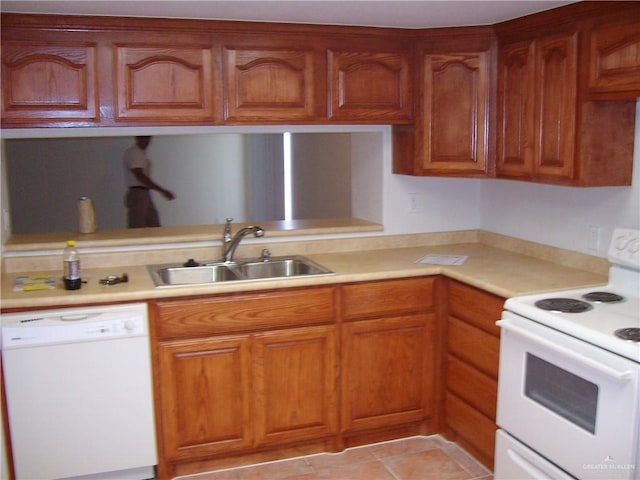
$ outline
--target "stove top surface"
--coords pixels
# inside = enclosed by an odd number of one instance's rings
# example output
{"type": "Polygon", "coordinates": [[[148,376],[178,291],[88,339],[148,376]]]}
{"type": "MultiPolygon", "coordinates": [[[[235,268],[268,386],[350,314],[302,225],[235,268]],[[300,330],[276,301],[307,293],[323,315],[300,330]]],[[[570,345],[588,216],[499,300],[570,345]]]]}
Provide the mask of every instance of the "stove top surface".
{"type": "Polygon", "coordinates": [[[628,229],[614,229],[609,249],[608,257],[612,264],[607,285],[513,297],[505,301],[505,309],[528,319],[555,329],[640,363],[640,231],[628,229]]]}
{"type": "Polygon", "coordinates": [[[569,290],[514,297],[505,301],[505,308],[524,317],[586,341],[633,360],[640,363],[640,341],[633,341],[639,337],[627,329],[640,329],[640,302],[638,296],[624,295],[618,292],[610,285],[600,287],[569,290]],[[610,302],[599,301],[600,293],[614,294],[616,301],[610,302]],[[626,330],[632,339],[627,341],[617,336],[616,331],[626,330]],[[595,300],[589,300],[594,292],[599,292],[595,300]]]}

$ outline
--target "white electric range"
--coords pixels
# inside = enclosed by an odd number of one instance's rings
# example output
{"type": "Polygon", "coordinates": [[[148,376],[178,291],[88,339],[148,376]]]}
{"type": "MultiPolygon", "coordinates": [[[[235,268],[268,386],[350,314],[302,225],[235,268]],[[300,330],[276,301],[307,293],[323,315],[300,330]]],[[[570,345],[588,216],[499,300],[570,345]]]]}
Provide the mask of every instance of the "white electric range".
{"type": "Polygon", "coordinates": [[[495,479],[564,478],[611,480],[640,480],[640,234],[639,230],[615,229],[608,252],[611,263],[608,284],[601,286],[514,297],[506,300],[501,320],[497,322],[501,329],[501,345],[498,395],[497,424],[502,428],[497,432],[495,479]]]}

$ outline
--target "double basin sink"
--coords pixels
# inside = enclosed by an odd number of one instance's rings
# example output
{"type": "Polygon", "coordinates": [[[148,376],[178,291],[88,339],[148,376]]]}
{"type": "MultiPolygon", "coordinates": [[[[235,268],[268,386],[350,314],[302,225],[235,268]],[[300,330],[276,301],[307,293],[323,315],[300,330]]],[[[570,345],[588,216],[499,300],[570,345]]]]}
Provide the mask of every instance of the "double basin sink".
{"type": "Polygon", "coordinates": [[[147,267],[152,279],[157,287],[163,287],[193,285],[204,285],[230,282],[276,279],[334,274],[335,273],[305,257],[297,255],[282,257],[271,257],[263,259],[227,262],[214,262],[190,266],[186,266],[182,264],[170,264],[152,265],[147,267]]]}

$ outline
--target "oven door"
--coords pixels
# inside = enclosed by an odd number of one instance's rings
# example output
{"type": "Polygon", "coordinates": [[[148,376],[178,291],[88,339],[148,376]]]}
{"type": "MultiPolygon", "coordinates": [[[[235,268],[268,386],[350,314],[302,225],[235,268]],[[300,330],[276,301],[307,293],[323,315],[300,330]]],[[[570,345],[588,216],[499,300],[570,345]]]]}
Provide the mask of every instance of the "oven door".
{"type": "Polygon", "coordinates": [[[638,437],[638,379],[640,366],[634,362],[510,312],[505,312],[498,324],[502,328],[498,393],[497,422],[500,427],[557,466],[580,479],[637,479],[640,472],[635,468],[638,437]]]}

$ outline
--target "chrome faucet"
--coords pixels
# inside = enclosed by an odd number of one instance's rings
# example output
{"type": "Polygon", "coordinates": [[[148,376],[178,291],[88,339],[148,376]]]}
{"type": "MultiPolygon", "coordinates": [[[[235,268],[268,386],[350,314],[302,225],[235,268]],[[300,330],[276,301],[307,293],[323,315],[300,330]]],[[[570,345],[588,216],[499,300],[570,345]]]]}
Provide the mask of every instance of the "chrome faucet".
{"type": "Polygon", "coordinates": [[[225,262],[231,262],[233,259],[234,253],[240,242],[247,234],[253,234],[255,238],[264,236],[264,230],[259,226],[251,226],[245,227],[240,230],[234,235],[232,237],[231,228],[231,224],[232,218],[226,218],[226,222],[223,237],[223,249],[222,260],[225,262]]]}

